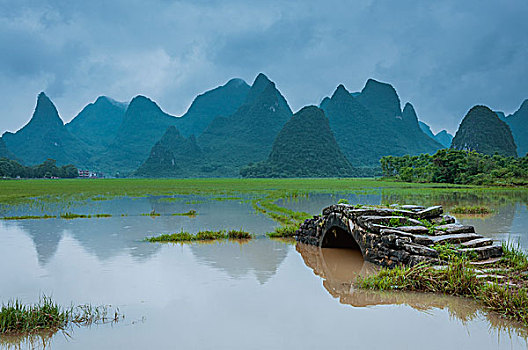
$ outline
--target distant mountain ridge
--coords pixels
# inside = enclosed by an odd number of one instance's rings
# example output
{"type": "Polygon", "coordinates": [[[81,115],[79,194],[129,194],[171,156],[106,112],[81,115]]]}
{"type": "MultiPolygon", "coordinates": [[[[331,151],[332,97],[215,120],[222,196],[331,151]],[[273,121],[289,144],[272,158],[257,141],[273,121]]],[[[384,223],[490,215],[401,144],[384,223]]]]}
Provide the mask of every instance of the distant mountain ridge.
{"type": "Polygon", "coordinates": [[[517,111],[512,114],[505,117],[503,112],[496,112],[501,120],[505,121],[509,126],[512,132],[515,142],[517,145],[517,152],[519,156],[525,156],[528,152],[528,99],[525,99],[517,111]]]}
{"type": "Polygon", "coordinates": [[[452,145],[451,144],[453,138],[453,135],[449,134],[446,130],[443,130],[434,135],[429,126],[424,122],[423,121],[419,121],[419,125],[423,132],[428,136],[432,138],[442,145],[444,148],[448,148],[452,145]]]}
{"type": "Polygon", "coordinates": [[[330,126],[340,147],[351,163],[357,167],[379,167],[379,160],[382,156],[427,153],[433,153],[438,149],[443,148],[440,144],[423,133],[419,126],[417,117],[413,106],[407,102],[402,112],[399,98],[394,88],[390,85],[369,79],[361,93],[354,96],[342,85],[338,86],[331,98],[324,98],[320,106],[324,111],[330,122],[330,126]]]}
{"type": "Polygon", "coordinates": [[[257,76],[248,93],[245,102],[231,116],[215,118],[211,123],[197,139],[198,144],[211,160],[211,173],[217,176],[238,176],[240,167],[252,162],[264,160],[270,152],[275,138],[283,126],[293,114],[288,104],[273,82],[272,82],[262,73],[257,76]]]}
{"type": "MultiPolygon", "coordinates": [[[[128,103],[118,102],[106,96],[100,96],[65,125],[52,101],[43,93],[39,94],[33,116],[27,124],[15,133],[7,132],[0,139],[0,155],[15,159],[26,165],[39,164],[49,158],[56,159],[58,165],[73,164],[78,167],[122,176],[175,177],[228,177],[239,176],[241,170],[251,164],[269,165],[278,176],[325,176],[333,172],[325,166],[320,169],[309,168],[311,152],[300,152],[301,148],[311,149],[314,145],[297,135],[307,135],[305,122],[310,125],[320,123],[321,138],[327,140],[329,158],[334,158],[338,169],[353,167],[353,171],[334,171],[335,176],[351,176],[346,174],[369,176],[379,174],[380,168],[379,159],[383,156],[427,153],[432,154],[441,148],[452,147],[512,155],[508,132],[494,120],[484,118],[493,128],[482,127],[481,122],[461,123],[456,141],[444,130],[434,135],[426,124],[420,121],[413,105],[406,102],[403,108],[395,87],[369,78],[361,92],[350,93],[343,85],[339,85],[331,96],[323,99],[320,104],[321,112],[314,106],[301,109],[304,118],[295,117],[288,103],[276,86],[266,75],[259,73],[251,86],[241,79],[232,79],[222,85],[198,95],[182,117],[173,116],[163,111],[158,104],[147,97],[138,95],[128,103]],[[306,172],[293,172],[292,167],[284,166],[287,162],[308,167],[306,172]],[[286,148],[297,155],[288,160],[286,148]],[[337,154],[342,154],[349,165],[345,165],[337,154]],[[297,140],[298,146],[287,142],[289,138],[297,140]],[[327,124],[332,137],[328,137],[327,124]],[[492,144],[482,140],[493,140],[492,144]]],[[[528,151],[528,100],[514,113],[506,117],[502,112],[492,113],[498,121],[503,120],[518,147],[519,154],[528,151]]],[[[320,149],[314,148],[318,158],[320,149]]]]}

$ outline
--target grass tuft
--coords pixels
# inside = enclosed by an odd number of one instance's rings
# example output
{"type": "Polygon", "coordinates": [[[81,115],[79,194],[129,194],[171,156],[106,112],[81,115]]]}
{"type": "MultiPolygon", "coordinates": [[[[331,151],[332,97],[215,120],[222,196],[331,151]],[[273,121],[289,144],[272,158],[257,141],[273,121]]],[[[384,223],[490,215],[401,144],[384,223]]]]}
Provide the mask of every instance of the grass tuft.
{"type": "Polygon", "coordinates": [[[171,215],[176,216],[187,216],[193,218],[197,216],[197,211],[192,209],[187,212],[183,213],[174,213],[171,215]]]}
{"type": "Polygon", "coordinates": [[[519,244],[515,245],[511,243],[503,242],[502,246],[503,250],[503,255],[501,259],[501,264],[506,266],[516,271],[524,271],[528,270],[528,254],[522,250],[519,244]]]}
{"type": "Polygon", "coordinates": [[[298,226],[296,225],[288,224],[290,225],[285,225],[277,227],[273,232],[270,232],[266,234],[268,237],[273,238],[281,238],[294,237],[296,230],[297,232],[298,226]]]}
{"type": "Polygon", "coordinates": [[[252,235],[248,232],[240,230],[229,230],[227,233],[227,235],[229,239],[251,239],[252,237],[252,235]]]}
{"type": "Polygon", "coordinates": [[[251,239],[252,235],[248,232],[233,230],[229,230],[227,233],[225,230],[215,231],[203,230],[205,231],[200,231],[195,234],[188,233],[182,230],[182,231],[178,233],[168,234],[163,234],[158,236],[146,238],[146,241],[153,242],[180,242],[203,241],[217,240],[228,239],[251,239]]]}
{"type": "Polygon", "coordinates": [[[37,304],[31,305],[25,305],[18,300],[11,301],[6,304],[2,304],[0,312],[0,334],[5,335],[24,334],[28,334],[46,330],[54,332],[59,330],[63,330],[70,325],[76,325],[85,326],[97,323],[117,322],[122,316],[116,308],[114,314],[110,315],[108,306],[99,306],[83,305],[64,309],[48,297],[42,296],[37,304]]]}

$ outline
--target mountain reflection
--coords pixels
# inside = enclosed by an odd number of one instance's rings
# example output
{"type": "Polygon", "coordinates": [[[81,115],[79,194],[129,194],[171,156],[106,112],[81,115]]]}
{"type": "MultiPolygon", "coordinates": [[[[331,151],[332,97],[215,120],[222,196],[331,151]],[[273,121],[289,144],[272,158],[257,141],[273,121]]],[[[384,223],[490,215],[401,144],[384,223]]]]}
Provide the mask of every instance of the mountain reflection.
{"type": "Polygon", "coordinates": [[[279,266],[286,257],[290,249],[290,246],[281,242],[263,238],[258,238],[242,243],[233,241],[221,242],[213,244],[192,244],[190,247],[193,254],[200,262],[223,271],[231,277],[236,279],[241,278],[251,273],[255,275],[260,284],[265,284],[277,271],[279,266]]]}
{"type": "Polygon", "coordinates": [[[121,218],[84,219],[77,219],[71,220],[55,219],[24,220],[8,222],[7,226],[14,225],[25,232],[33,241],[37,254],[39,266],[43,266],[50,262],[56,253],[60,242],[67,231],[74,239],[87,251],[94,255],[100,260],[109,259],[125,252],[140,261],[147,259],[159,250],[161,246],[154,244],[148,244],[141,242],[152,228],[152,223],[144,218],[121,218]]]}

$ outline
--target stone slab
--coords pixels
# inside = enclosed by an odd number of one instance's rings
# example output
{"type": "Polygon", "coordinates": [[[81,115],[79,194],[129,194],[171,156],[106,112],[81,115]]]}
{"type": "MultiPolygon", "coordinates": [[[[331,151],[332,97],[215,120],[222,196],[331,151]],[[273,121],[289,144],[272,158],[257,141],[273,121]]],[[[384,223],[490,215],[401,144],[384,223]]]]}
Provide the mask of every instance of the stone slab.
{"type": "Polygon", "coordinates": [[[482,238],[482,236],[474,233],[464,233],[460,234],[451,234],[436,236],[432,237],[433,242],[438,244],[442,244],[447,243],[457,244],[473,240],[480,238],[482,238]]]}
{"type": "Polygon", "coordinates": [[[459,249],[459,251],[468,253],[472,253],[472,252],[476,253],[478,260],[485,260],[491,258],[499,257],[502,256],[503,251],[501,245],[490,245],[492,246],[488,246],[473,248],[469,248],[459,249]]]}
{"type": "Polygon", "coordinates": [[[443,214],[443,210],[442,206],[433,206],[420,211],[416,212],[416,214],[419,218],[426,219],[437,217],[442,215],[443,214]]]}
{"type": "Polygon", "coordinates": [[[464,242],[460,244],[462,248],[474,248],[479,247],[488,246],[493,244],[493,240],[488,238],[482,237],[483,238],[478,238],[468,241],[464,242]]]}

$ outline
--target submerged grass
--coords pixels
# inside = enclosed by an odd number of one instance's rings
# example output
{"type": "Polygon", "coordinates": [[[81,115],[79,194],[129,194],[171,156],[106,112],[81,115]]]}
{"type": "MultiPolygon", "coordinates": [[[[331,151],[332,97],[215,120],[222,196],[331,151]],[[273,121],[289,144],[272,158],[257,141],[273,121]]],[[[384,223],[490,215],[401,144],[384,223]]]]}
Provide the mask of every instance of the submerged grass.
{"type": "Polygon", "coordinates": [[[147,241],[152,242],[180,242],[203,241],[215,240],[230,239],[251,239],[252,235],[250,233],[240,230],[230,230],[226,232],[225,230],[216,231],[212,231],[206,230],[197,232],[196,234],[192,234],[188,232],[182,231],[178,233],[168,234],[163,234],[158,236],[146,238],[147,241]]]}
{"type": "Polygon", "coordinates": [[[156,217],[161,216],[161,214],[156,212],[157,211],[153,210],[149,213],[142,213],[139,215],[143,216],[147,216],[156,217]]]}
{"type": "Polygon", "coordinates": [[[11,216],[3,217],[0,219],[5,220],[20,220],[39,219],[45,219],[56,218],[56,216],[46,215],[41,215],[37,216],[33,215],[27,215],[23,216],[11,216]]]}
{"type": "Polygon", "coordinates": [[[499,261],[499,266],[507,266],[502,271],[505,277],[493,279],[493,275],[486,275],[486,272],[475,270],[470,263],[468,257],[455,254],[447,245],[439,249],[440,254],[448,264],[443,268],[436,268],[430,265],[420,264],[412,267],[398,266],[392,269],[381,269],[377,274],[366,277],[359,277],[357,283],[360,288],[383,290],[398,290],[437,293],[473,298],[492,310],[507,318],[522,322],[528,327],[528,287],[526,281],[526,272],[528,265],[528,255],[510,245],[504,244],[504,257],[499,261]]]}
{"type": "Polygon", "coordinates": [[[181,216],[196,217],[197,215],[197,211],[195,210],[189,210],[188,212],[182,213],[173,213],[172,216],[181,216]]]}
{"type": "Polygon", "coordinates": [[[79,214],[78,214],[67,212],[68,213],[60,214],[60,218],[65,219],[69,219],[86,218],[91,218],[91,215],[79,214]]]}
{"type": "Polygon", "coordinates": [[[487,207],[481,206],[456,206],[450,210],[451,213],[458,214],[466,214],[475,215],[488,214],[492,213],[492,210],[487,207]]]}
{"type": "Polygon", "coordinates": [[[26,334],[44,331],[54,331],[62,330],[71,325],[79,325],[86,326],[95,323],[99,323],[116,322],[123,317],[117,308],[112,315],[109,315],[109,306],[100,306],[84,305],[68,308],[64,308],[52,301],[50,297],[42,296],[38,303],[31,305],[25,305],[18,300],[11,301],[2,305],[0,312],[0,335],[26,334]]]}

